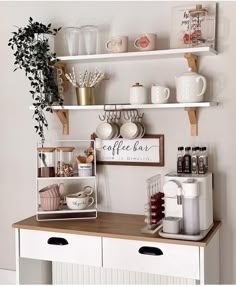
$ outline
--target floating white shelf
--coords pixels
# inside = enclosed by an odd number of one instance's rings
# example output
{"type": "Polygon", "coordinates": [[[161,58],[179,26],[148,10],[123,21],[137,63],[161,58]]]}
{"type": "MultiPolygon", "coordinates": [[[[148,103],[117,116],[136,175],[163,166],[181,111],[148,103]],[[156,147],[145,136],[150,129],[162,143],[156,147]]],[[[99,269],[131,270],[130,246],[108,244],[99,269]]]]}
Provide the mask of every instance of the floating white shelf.
{"type": "MultiPolygon", "coordinates": [[[[207,107],[214,106],[218,104],[217,102],[201,102],[197,103],[177,103],[157,104],[141,104],[137,105],[127,104],[115,104],[95,105],[88,105],[84,106],[78,105],[69,105],[61,107],[62,106],[52,106],[53,111],[54,110],[103,110],[110,109],[108,110],[125,109],[149,109],[170,108],[177,108],[198,107],[207,107]]],[[[34,109],[33,105],[32,107],[31,105],[30,109],[34,109]]]]}
{"type": "MultiPolygon", "coordinates": [[[[201,102],[197,103],[178,103],[156,104],[142,104],[138,105],[126,104],[115,104],[95,105],[91,105],[81,106],[77,105],[65,106],[52,106],[52,108],[57,115],[62,124],[63,130],[63,134],[69,134],[69,110],[106,110],[117,110],[140,109],[153,109],[184,108],[185,111],[187,111],[189,117],[191,134],[193,136],[197,136],[198,132],[197,127],[197,110],[198,108],[215,106],[219,104],[216,102],[201,102]]],[[[32,105],[29,109],[35,109],[32,105]]]]}
{"type": "Polygon", "coordinates": [[[187,53],[191,53],[197,56],[208,56],[217,54],[216,50],[209,47],[199,47],[195,48],[173,49],[164,50],[146,51],[135,52],[119,53],[96,54],[92,55],[65,56],[58,57],[59,60],[65,63],[73,63],[77,62],[81,63],[96,62],[103,61],[101,62],[110,61],[120,61],[125,60],[123,61],[134,60],[148,60],[161,59],[174,58],[183,57],[187,53]]]}

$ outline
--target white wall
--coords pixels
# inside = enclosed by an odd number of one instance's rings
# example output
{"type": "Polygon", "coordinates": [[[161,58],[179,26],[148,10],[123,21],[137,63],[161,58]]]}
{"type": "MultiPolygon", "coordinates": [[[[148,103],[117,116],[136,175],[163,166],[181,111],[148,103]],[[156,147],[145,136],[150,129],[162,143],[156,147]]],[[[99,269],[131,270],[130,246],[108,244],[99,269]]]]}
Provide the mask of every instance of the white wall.
{"type": "MultiPolygon", "coordinates": [[[[52,22],[56,27],[89,24],[96,24],[108,30],[108,35],[113,33],[129,35],[131,42],[140,32],[156,32],[159,37],[159,48],[168,48],[171,8],[183,3],[175,2],[81,2],[0,2],[0,33],[1,37],[0,52],[2,56],[0,88],[1,94],[1,118],[0,122],[1,138],[0,156],[1,160],[0,185],[1,194],[0,205],[0,268],[15,269],[14,234],[11,224],[35,213],[35,149],[38,138],[34,133],[32,115],[29,109],[31,98],[28,92],[29,84],[22,71],[13,72],[14,57],[7,44],[15,25],[24,26],[30,16],[39,21],[46,23],[52,22]]],[[[199,110],[199,137],[190,137],[187,115],[183,110],[157,110],[145,111],[145,121],[148,134],[165,134],[165,168],[111,166],[99,167],[99,209],[111,211],[143,214],[143,207],[146,193],[144,180],[157,173],[163,174],[175,169],[176,149],[178,145],[206,145],[210,152],[210,168],[215,174],[214,205],[215,218],[222,220],[221,237],[221,279],[224,284],[236,284],[236,255],[235,240],[236,234],[235,219],[236,211],[235,206],[236,196],[235,187],[236,181],[235,150],[236,139],[234,126],[236,118],[235,76],[234,66],[236,45],[235,35],[236,19],[235,14],[236,2],[219,2],[218,39],[218,56],[200,58],[200,72],[208,78],[208,99],[220,102],[219,106],[199,110]]],[[[111,74],[111,79],[102,83],[98,97],[104,96],[107,102],[127,102],[129,87],[137,81],[150,87],[152,83],[157,82],[170,86],[172,90],[172,101],[174,97],[174,76],[186,71],[187,67],[186,61],[182,59],[156,61],[111,63],[95,65],[111,74]]],[[[48,117],[50,122],[48,138],[75,139],[87,139],[94,130],[99,122],[98,116],[100,112],[95,111],[70,112],[70,135],[66,136],[61,135],[61,125],[53,115],[48,117]]],[[[63,53],[61,39],[58,35],[57,44],[58,55],[63,53]]],[[[71,95],[67,94],[66,102],[70,100],[75,103],[74,90],[71,95]]]]}

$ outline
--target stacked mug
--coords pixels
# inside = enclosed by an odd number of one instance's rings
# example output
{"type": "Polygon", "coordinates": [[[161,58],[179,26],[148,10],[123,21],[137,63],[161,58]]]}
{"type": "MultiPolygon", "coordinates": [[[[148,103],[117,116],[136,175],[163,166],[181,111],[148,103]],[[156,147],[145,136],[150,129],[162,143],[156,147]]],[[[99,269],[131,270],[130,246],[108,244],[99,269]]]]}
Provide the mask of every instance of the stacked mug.
{"type": "Polygon", "coordinates": [[[63,198],[60,193],[59,188],[60,190],[60,185],[56,184],[52,184],[52,185],[47,186],[42,189],[39,191],[40,201],[41,206],[42,210],[47,211],[59,210],[62,206],[63,202],[63,198]]]}
{"type": "Polygon", "coordinates": [[[103,122],[98,125],[96,129],[96,133],[97,137],[103,140],[110,140],[119,138],[120,136],[124,138],[125,139],[132,140],[143,137],[145,133],[145,126],[140,122],[142,121],[131,118],[129,121],[124,123],[120,126],[117,122],[111,121],[103,122]]]}

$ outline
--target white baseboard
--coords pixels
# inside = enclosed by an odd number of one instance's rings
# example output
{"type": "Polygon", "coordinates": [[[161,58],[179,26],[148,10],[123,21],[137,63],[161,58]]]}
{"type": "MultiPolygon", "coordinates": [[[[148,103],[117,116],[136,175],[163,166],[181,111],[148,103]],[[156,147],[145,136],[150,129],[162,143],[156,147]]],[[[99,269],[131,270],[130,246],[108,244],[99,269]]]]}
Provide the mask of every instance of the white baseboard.
{"type": "Polygon", "coordinates": [[[16,284],[16,271],[10,270],[0,269],[0,285],[15,284],[16,284]]]}

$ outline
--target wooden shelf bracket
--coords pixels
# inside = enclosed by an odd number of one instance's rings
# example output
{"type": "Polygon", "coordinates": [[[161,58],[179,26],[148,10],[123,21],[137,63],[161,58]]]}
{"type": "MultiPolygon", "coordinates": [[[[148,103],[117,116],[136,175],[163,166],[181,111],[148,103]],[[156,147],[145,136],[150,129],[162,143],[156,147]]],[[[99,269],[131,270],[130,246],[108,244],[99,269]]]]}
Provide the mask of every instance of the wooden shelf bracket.
{"type": "Polygon", "coordinates": [[[198,70],[198,57],[195,55],[191,53],[186,53],[185,52],[184,57],[187,59],[189,68],[193,69],[192,70],[192,72],[197,72],[198,70]]]}
{"type": "Polygon", "coordinates": [[[184,110],[188,112],[188,115],[190,124],[191,136],[198,136],[198,132],[197,115],[197,108],[195,107],[185,107],[185,109],[184,110]]]}
{"type": "Polygon", "coordinates": [[[69,133],[69,110],[54,110],[54,111],[58,117],[61,123],[62,123],[63,131],[63,135],[68,135],[69,133]]]}

